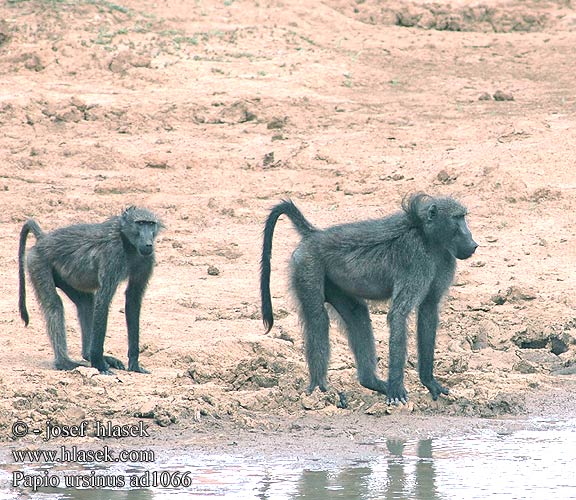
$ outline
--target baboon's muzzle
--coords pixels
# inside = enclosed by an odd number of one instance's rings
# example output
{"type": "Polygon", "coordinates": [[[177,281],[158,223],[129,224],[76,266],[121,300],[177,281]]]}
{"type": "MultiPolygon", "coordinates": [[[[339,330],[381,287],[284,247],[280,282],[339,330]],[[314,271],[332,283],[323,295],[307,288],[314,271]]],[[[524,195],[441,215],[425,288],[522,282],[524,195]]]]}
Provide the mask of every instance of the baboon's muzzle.
{"type": "Polygon", "coordinates": [[[148,256],[152,255],[154,249],[153,244],[145,244],[147,245],[142,245],[138,246],[138,253],[142,256],[148,256]]]}
{"type": "Polygon", "coordinates": [[[461,260],[465,260],[471,257],[475,252],[478,247],[478,244],[474,241],[472,240],[470,247],[459,252],[457,256],[457,258],[461,260]]]}

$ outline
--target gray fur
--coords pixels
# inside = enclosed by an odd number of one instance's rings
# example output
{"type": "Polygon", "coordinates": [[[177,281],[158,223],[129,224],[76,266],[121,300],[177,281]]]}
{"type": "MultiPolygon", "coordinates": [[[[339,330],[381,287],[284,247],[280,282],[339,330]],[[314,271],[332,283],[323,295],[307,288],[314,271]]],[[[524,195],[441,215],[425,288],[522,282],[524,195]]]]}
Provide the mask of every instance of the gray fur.
{"type": "Polygon", "coordinates": [[[363,386],[387,395],[388,402],[407,402],[407,394],[403,382],[407,348],[407,317],[413,310],[418,309],[417,334],[420,380],[429,390],[433,399],[449,392],[432,376],[439,305],[453,279],[457,259],[469,258],[477,247],[465,222],[466,209],[453,198],[433,198],[421,192],[404,199],[401,211],[384,218],[339,225],[321,231],[310,224],[292,202],[284,201],[272,209],[265,226],[261,276],[262,311],[264,323],[268,330],[272,327],[273,317],[269,286],[272,239],[275,223],[280,215],[287,214],[303,238],[291,258],[291,284],[298,303],[305,339],[307,360],[310,373],[309,393],[317,387],[326,391],[329,354],[329,321],[325,306],[326,301],[332,305],[344,322],[350,346],[356,361],[359,380],[363,386]],[[366,300],[392,300],[387,318],[390,332],[388,382],[381,380],[376,373],[377,359],[373,333],[366,300]]]}
{"type": "Polygon", "coordinates": [[[128,333],[128,370],[149,373],[139,365],[139,321],[142,298],[155,264],[154,251],[155,238],[163,225],[153,213],[143,208],[130,207],[121,214],[98,224],[79,224],[57,229],[50,233],[44,233],[34,220],[27,221],[21,229],[19,251],[19,310],[24,323],[28,326],[29,318],[26,306],[24,259],[27,235],[31,230],[37,239],[36,243],[29,251],[27,259],[27,269],[37,297],[44,314],[48,333],[54,351],[56,368],[64,371],[81,365],[68,357],[63,304],[55,288],[61,289],[76,305],[82,332],[82,356],[103,373],[109,372],[109,367],[126,369],[121,361],[111,356],[104,356],[103,351],[110,303],[120,282],[127,280],[125,311],[128,333]]]}

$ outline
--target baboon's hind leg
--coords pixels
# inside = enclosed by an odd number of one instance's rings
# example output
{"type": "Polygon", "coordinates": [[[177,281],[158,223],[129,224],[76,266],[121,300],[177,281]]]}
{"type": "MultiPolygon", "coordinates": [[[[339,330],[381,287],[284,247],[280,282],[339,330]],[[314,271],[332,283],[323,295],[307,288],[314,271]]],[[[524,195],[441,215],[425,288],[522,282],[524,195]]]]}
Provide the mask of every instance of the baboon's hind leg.
{"type": "Polygon", "coordinates": [[[70,370],[82,365],[73,361],[69,358],[67,350],[67,343],[63,304],[57,292],[51,268],[48,262],[32,248],[28,257],[28,268],[31,281],[45,318],[47,330],[55,356],[55,367],[59,370],[70,370]]]}
{"type": "MultiPolygon", "coordinates": [[[[82,337],[82,353],[83,359],[90,361],[90,355],[92,336],[92,327],[94,312],[94,298],[93,294],[79,291],[73,288],[56,275],[55,279],[56,285],[65,292],[68,297],[72,300],[76,307],[78,319],[81,327],[82,337]]],[[[104,356],[104,360],[112,367],[118,369],[125,370],[125,366],[122,361],[112,356],[104,356]]]]}
{"type": "Polygon", "coordinates": [[[306,356],[310,377],[310,383],[306,392],[311,393],[317,387],[323,392],[327,390],[327,374],[330,354],[329,335],[329,320],[325,305],[323,276],[309,263],[305,265],[292,261],[292,286],[299,305],[301,321],[304,335],[306,356]]]}
{"type": "Polygon", "coordinates": [[[387,384],[376,375],[377,359],[374,339],[368,307],[364,300],[346,294],[329,283],[326,287],[326,300],[331,304],[341,317],[345,325],[349,344],[356,361],[358,377],[361,385],[369,389],[385,394],[387,393],[387,384]]]}

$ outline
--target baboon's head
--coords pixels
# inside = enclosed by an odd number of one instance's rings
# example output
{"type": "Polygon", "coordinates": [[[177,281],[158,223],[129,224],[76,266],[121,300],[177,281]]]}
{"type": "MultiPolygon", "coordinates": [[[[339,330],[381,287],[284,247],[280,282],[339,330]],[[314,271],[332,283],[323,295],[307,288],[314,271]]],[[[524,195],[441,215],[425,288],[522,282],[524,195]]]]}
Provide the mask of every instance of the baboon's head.
{"type": "Polygon", "coordinates": [[[131,245],[135,248],[139,255],[144,256],[151,256],[154,252],[154,245],[155,239],[158,233],[164,226],[160,220],[151,212],[147,209],[131,206],[124,211],[121,217],[121,231],[131,245]]]}
{"type": "Polygon", "coordinates": [[[473,239],[465,218],[467,214],[466,208],[453,198],[449,197],[434,198],[422,193],[418,193],[403,201],[403,208],[412,223],[421,227],[428,240],[446,250],[454,257],[458,259],[467,259],[473,255],[478,245],[473,239]]]}

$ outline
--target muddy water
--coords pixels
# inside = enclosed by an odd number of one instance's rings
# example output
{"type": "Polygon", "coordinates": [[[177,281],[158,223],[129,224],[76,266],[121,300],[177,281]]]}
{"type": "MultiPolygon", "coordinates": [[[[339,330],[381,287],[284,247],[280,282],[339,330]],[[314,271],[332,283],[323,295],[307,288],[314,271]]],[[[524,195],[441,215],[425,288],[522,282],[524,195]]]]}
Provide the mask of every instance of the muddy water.
{"type": "Polygon", "coordinates": [[[156,462],[152,465],[136,464],[102,468],[64,464],[44,464],[40,466],[17,464],[4,464],[1,469],[2,489],[0,499],[27,498],[53,500],[168,500],[196,498],[253,499],[348,499],[352,500],[391,499],[445,500],[452,499],[576,499],[576,419],[562,422],[547,420],[530,422],[529,429],[502,434],[495,431],[484,431],[472,435],[401,441],[383,439],[374,443],[381,453],[365,460],[348,461],[328,458],[317,460],[286,458],[250,458],[233,455],[183,455],[156,462]],[[124,487],[108,489],[65,488],[65,477],[79,474],[97,476],[110,475],[124,480],[124,487]],[[57,488],[40,488],[35,492],[23,487],[13,488],[10,484],[16,471],[29,474],[57,476],[60,484],[57,488]],[[141,486],[129,488],[129,480],[140,481],[141,486]]]}

